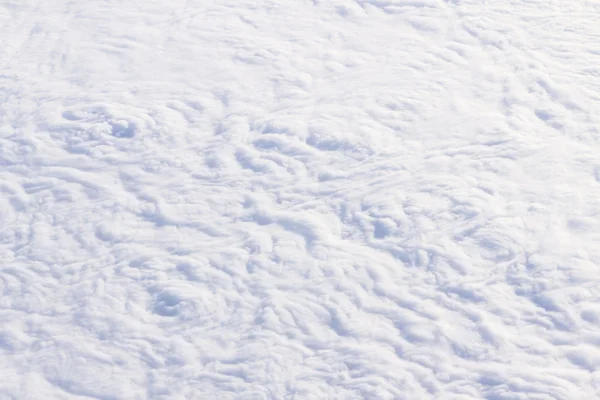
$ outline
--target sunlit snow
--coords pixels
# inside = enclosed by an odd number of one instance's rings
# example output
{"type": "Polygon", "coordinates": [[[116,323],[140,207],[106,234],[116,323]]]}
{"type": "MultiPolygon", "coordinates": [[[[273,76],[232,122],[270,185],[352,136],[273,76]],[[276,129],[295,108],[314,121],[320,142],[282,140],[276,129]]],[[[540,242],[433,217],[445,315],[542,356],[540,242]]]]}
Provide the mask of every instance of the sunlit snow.
{"type": "Polygon", "coordinates": [[[600,0],[0,0],[0,399],[142,399],[297,400],[348,399],[465,400],[592,400],[600,395],[600,0]]]}

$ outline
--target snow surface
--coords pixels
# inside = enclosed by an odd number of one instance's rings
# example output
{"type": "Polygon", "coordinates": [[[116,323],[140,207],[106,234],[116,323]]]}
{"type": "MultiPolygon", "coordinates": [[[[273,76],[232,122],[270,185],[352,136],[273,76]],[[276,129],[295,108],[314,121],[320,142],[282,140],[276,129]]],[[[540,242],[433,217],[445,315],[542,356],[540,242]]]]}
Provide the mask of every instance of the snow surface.
{"type": "Polygon", "coordinates": [[[600,399],[600,1],[596,0],[143,0],[0,0],[0,399],[535,399],[600,399]]]}

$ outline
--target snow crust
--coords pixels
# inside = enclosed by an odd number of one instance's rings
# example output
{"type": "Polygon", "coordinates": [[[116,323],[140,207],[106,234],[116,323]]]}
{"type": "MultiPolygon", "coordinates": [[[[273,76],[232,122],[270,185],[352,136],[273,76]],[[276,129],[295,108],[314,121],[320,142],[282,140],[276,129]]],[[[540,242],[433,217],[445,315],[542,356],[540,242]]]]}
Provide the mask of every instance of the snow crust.
{"type": "Polygon", "coordinates": [[[592,0],[330,0],[0,0],[0,399],[401,399],[578,400],[600,398],[600,131],[600,2],[592,0]]]}

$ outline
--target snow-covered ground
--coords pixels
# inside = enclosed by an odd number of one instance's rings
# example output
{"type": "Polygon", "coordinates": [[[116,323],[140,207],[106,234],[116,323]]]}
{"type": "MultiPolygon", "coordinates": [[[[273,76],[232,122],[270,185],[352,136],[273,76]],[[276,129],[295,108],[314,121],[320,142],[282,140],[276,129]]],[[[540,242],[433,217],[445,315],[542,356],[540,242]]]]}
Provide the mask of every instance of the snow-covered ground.
{"type": "Polygon", "coordinates": [[[0,399],[404,399],[575,400],[600,398],[600,170],[600,0],[0,0],[0,399]]]}

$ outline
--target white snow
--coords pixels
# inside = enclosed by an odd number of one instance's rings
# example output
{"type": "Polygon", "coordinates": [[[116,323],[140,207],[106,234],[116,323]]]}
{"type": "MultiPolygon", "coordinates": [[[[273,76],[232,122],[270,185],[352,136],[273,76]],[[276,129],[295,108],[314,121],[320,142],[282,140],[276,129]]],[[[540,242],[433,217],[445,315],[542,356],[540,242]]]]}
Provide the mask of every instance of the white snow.
{"type": "Polygon", "coordinates": [[[575,400],[600,398],[600,4],[594,0],[169,0],[0,0],[0,399],[298,399],[575,400]]]}

